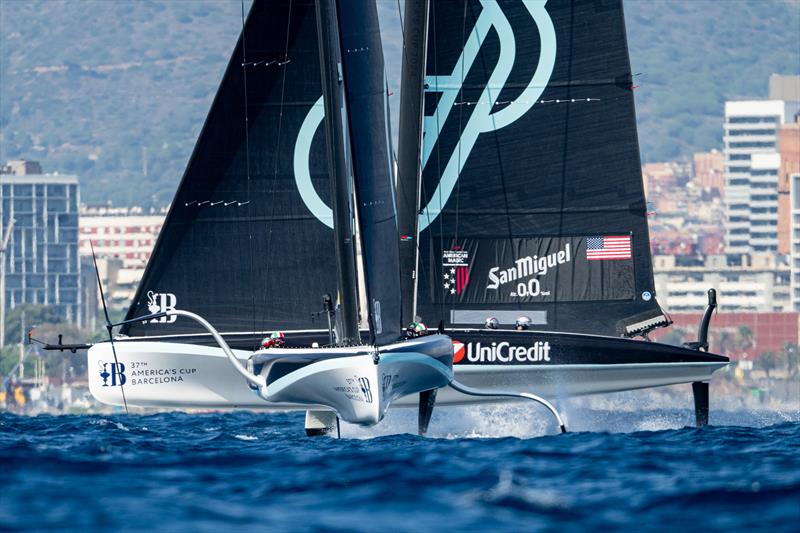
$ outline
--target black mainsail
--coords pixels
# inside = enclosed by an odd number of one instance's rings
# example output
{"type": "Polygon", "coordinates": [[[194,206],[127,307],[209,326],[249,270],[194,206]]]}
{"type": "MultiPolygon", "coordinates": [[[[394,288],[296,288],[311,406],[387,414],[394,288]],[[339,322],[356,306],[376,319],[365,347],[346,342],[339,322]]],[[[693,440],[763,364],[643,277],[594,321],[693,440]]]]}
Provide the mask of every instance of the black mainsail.
{"type": "Polygon", "coordinates": [[[443,320],[452,327],[474,327],[494,315],[504,327],[512,326],[517,316],[529,316],[533,329],[617,335],[637,333],[666,322],[655,299],[637,135],[631,74],[621,0],[467,0],[457,3],[432,0],[428,39],[420,218],[420,270],[417,312],[428,323],[443,320]]]}
{"type": "MultiPolygon", "coordinates": [[[[330,188],[324,129],[319,127],[324,115],[314,0],[255,0],[177,192],[127,318],[178,307],[201,314],[223,332],[326,328],[322,321],[312,322],[311,314],[320,309],[322,294],[336,295],[337,286],[330,203],[330,188]]],[[[129,325],[122,333],[133,336],[150,336],[198,331],[190,324],[165,317],[149,323],[129,325]]]]}

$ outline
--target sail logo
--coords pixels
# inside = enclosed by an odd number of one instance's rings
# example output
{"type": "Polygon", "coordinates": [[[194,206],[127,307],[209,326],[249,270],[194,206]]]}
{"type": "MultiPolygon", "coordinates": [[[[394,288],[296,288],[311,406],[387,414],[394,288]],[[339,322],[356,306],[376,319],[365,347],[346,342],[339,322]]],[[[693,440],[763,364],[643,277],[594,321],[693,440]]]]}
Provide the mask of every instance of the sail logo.
{"type": "MultiPolygon", "coordinates": [[[[497,64],[488,79],[479,100],[480,105],[476,105],[440,177],[439,184],[419,216],[419,231],[426,229],[439,215],[452,194],[463,167],[480,135],[501,129],[511,124],[527,113],[542,94],[550,80],[556,59],[556,36],[553,23],[545,8],[546,0],[520,0],[536,25],[540,41],[540,55],[538,64],[528,84],[516,99],[501,109],[492,112],[514,66],[517,52],[516,37],[506,16],[496,0],[480,0],[482,9],[452,72],[447,75],[426,76],[427,93],[441,93],[439,101],[432,115],[424,117],[423,130],[422,169],[426,167],[443,127],[455,104],[467,76],[487,36],[494,30],[500,39],[500,52],[497,64]]],[[[332,210],[317,193],[312,182],[310,166],[312,141],[324,118],[324,103],[322,95],[312,106],[302,123],[294,146],[293,165],[295,181],[302,200],[311,213],[326,226],[333,228],[332,210]]],[[[525,32],[524,38],[534,33],[525,32]]]]}
{"type": "Polygon", "coordinates": [[[516,346],[506,341],[487,344],[478,343],[461,343],[457,341],[453,341],[455,353],[453,360],[454,364],[465,362],[475,364],[490,363],[521,364],[551,362],[550,353],[551,348],[548,341],[538,341],[528,346],[516,346]],[[460,346],[456,348],[457,342],[460,346]]]}
{"type": "MultiPolygon", "coordinates": [[[[521,257],[515,261],[513,266],[502,269],[499,265],[489,269],[487,289],[497,290],[503,285],[532,276],[544,276],[553,268],[572,262],[571,243],[566,243],[563,249],[541,257],[537,255],[521,257]]],[[[546,296],[551,293],[541,291],[538,279],[533,278],[526,282],[517,283],[517,291],[510,296],[536,296],[541,295],[546,296]]]]}
{"type": "Polygon", "coordinates": [[[540,97],[548,84],[554,68],[556,55],[556,35],[552,21],[545,8],[546,0],[521,0],[537,27],[540,40],[540,55],[538,64],[527,86],[514,101],[496,111],[492,111],[513,69],[517,53],[515,35],[509,22],[496,0],[480,0],[482,9],[451,74],[426,76],[426,92],[441,94],[433,114],[424,117],[424,136],[422,158],[422,169],[426,166],[447,120],[455,105],[464,83],[487,36],[494,30],[499,37],[500,51],[497,64],[488,79],[440,177],[439,183],[430,200],[419,215],[419,231],[424,230],[438,217],[451,195],[466,162],[480,135],[501,129],[513,123],[526,114],[540,97]]]}
{"type": "Polygon", "coordinates": [[[444,250],[442,262],[443,272],[443,290],[451,295],[461,295],[469,282],[469,255],[468,251],[459,249],[444,250]]]}
{"type": "MultiPolygon", "coordinates": [[[[171,311],[175,309],[177,301],[176,295],[172,293],[156,293],[153,291],[148,291],[147,296],[147,303],[148,311],[152,314],[171,311]]],[[[172,323],[177,320],[177,316],[165,316],[157,318],[151,319],[149,323],[172,323]]]]}
{"type": "Polygon", "coordinates": [[[121,386],[126,383],[125,366],[123,363],[106,363],[101,361],[99,362],[100,368],[100,376],[103,381],[103,387],[114,386],[121,386]]]}

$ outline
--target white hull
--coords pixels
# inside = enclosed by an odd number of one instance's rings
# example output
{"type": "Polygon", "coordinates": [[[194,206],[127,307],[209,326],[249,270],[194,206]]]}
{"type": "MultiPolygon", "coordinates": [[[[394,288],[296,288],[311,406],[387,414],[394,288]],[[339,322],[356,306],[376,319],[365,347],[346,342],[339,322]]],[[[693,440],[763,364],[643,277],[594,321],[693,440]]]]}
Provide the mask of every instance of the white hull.
{"type": "MultiPolygon", "coordinates": [[[[267,404],[315,406],[322,405],[334,410],[344,421],[365,425],[373,425],[380,421],[393,401],[401,397],[445,386],[452,380],[452,369],[434,357],[426,354],[425,346],[444,347],[443,353],[452,359],[452,344],[448,337],[432,336],[424,338],[383,346],[379,350],[373,347],[314,348],[300,349],[294,348],[270,349],[257,353],[278,361],[291,361],[300,358],[336,355],[331,358],[317,360],[269,382],[259,390],[259,394],[267,404]]],[[[267,368],[261,372],[264,377],[268,377],[267,368]]]]}
{"type": "MultiPolygon", "coordinates": [[[[115,342],[117,358],[123,370],[116,366],[110,343],[94,345],[88,352],[89,387],[92,394],[100,402],[113,405],[123,405],[123,388],[128,405],[146,407],[199,408],[325,409],[331,407],[331,399],[318,394],[318,385],[309,377],[302,397],[285,383],[274,382],[271,394],[281,390],[280,403],[267,401],[250,389],[242,376],[236,371],[220,348],[165,342],[120,342],[115,342]],[[321,403],[312,405],[308,403],[310,398],[321,403]]],[[[467,386],[487,390],[517,390],[551,398],[612,392],[710,380],[714,371],[726,365],[721,362],[669,362],[640,364],[494,365],[454,365],[455,378],[467,386]]],[[[388,374],[398,374],[390,353],[382,354],[383,367],[379,369],[369,360],[375,374],[368,375],[380,397],[364,416],[364,420],[379,419],[388,404],[406,389],[399,389],[386,397],[381,390],[379,378],[388,374]]],[[[449,388],[442,388],[437,398],[437,405],[483,403],[494,399],[465,396],[449,388]]],[[[348,370],[335,366],[328,371],[337,379],[349,379],[348,370]]],[[[415,394],[397,400],[394,405],[416,406],[418,400],[415,394]]],[[[243,365],[252,354],[246,351],[232,350],[243,365]]],[[[409,383],[409,390],[422,390],[419,383],[409,383]]],[[[305,387],[295,379],[293,387],[305,387]]],[[[352,415],[359,417],[357,408],[352,415]]]]}

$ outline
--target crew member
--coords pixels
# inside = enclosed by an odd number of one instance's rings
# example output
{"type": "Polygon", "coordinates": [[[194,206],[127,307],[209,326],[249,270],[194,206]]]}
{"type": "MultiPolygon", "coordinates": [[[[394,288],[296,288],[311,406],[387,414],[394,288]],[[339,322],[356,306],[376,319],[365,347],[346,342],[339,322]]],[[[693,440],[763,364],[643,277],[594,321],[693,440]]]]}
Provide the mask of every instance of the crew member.
{"type": "Polygon", "coordinates": [[[515,325],[515,329],[521,331],[530,329],[531,319],[527,316],[521,316],[516,319],[515,325]]]}
{"type": "Polygon", "coordinates": [[[270,336],[266,337],[262,340],[261,347],[262,349],[266,349],[274,347],[279,348],[284,346],[285,342],[285,338],[283,333],[279,331],[274,331],[270,336]]]}
{"type": "Polygon", "coordinates": [[[424,323],[420,322],[412,322],[406,329],[406,334],[409,338],[413,338],[422,336],[427,333],[427,328],[424,323]]]}
{"type": "Polygon", "coordinates": [[[498,329],[499,327],[499,322],[497,318],[495,317],[488,317],[485,321],[485,328],[488,329],[498,329]]]}

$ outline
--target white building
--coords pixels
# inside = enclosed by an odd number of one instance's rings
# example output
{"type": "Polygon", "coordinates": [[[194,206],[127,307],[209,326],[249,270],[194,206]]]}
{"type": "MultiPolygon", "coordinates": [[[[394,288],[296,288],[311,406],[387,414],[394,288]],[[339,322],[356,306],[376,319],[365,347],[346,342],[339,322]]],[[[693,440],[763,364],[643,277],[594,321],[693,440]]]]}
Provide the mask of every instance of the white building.
{"type": "Polygon", "coordinates": [[[660,305],[668,312],[702,312],[707,304],[707,289],[712,288],[717,289],[719,310],[723,312],[783,312],[792,310],[790,283],[790,267],[780,261],[780,257],[772,253],[763,253],[741,258],[744,264],[738,265],[729,265],[724,255],[706,257],[689,264],[681,264],[678,257],[670,255],[654,256],[654,274],[657,297],[660,305]]]}
{"type": "Polygon", "coordinates": [[[154,246],[165,217],[163,213],[146,213],[140,208],[82,208],[79,225],[80,230],[80,255],[91,257],[90,239],[94,247],[99,269],[110,305],[125,307],[130,304],[154,246]]]}
{"type": "Polygon", "coordinates": [[[724,131],[726,226],[725,246],[727,254],[741,254],[778,251],[778,179],[780,164],[777,136],[780,125],[793,118],[798,108],[798,103],[779,100],[764,100],[760,101],[726,101],[724,131]]]}

